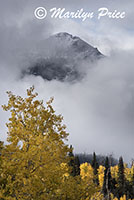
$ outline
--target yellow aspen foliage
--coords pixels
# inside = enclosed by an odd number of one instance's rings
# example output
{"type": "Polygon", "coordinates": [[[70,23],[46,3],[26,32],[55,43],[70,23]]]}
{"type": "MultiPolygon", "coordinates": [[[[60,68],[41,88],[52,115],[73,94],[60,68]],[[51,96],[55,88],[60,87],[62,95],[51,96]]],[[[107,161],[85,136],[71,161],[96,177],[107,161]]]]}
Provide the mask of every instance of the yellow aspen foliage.
{"type": "Polygon", "coordinates": [[[86,163],[81,164],[80,167],[80,174],[82,181],[81,181],[83,184],[83,190],[85,194],[82,196],[81,200],[89,200],[93,197],[91,196],[96,196],[96,193],[98,197],[98,192],[100,188],[96,186],[98,185],[94,184],[93,178],[94,178],[93,168],[92,168],[91,164],[90,164],[86,162],[86,163]]]}
{"type": "Polygon", "coordinates": [[[127,166],[124,170],[125,176],[128,181],[131,181],[132,176],[130,175],[132,175],[131,172],[131,168],[127,168],[127,166]]]}
{"type": "Polygon", "coordinates": [[[98,192],[93,195],[92,196],[90,200],[100,200],[104,199],[104,197],[102,193],[100,192],[98,192]]]}
{"type": "MultiPolygon", "coordinates": [[[[10,116],[8,124],[7,122],[8,131],[8,135],[7,139],[8,143],[1,151],[1,155],[2,163],[0,177],[5,181],[0,186],[0,198],[3,200],[74,200],[82,200],[89,199],[98,191],[92,181],[93,171],[90,165],[86,166],[87,170],[86,174],[91,181],[88,182],[81,179],[81,176],[73,177],[69,174],[70,169],[68,165],[69,161],[69,157],[68,154],[70,150],[65,142],[67,139],[68,133],[66,133],[65,127],[62,123],[63,119],[61,115],[56,115],[52,105],[53,99],[47,102],[45,106],[43,101],[37,100],[37,93],[34,93],[34,87],[27,90],[27,97],[25,98],[12,94],[12,92],[8,92],[8,98],[9,96],[8,104],[3,106],[4,111],[10,111],[10,116]]],[[[82,177],[85,176],[82,167],[82,177]]]]}
{"type": "Polygon", "coordinates": [[[119,199],[121,200],[127,200],[126,195],[124,195],[124,196],[119,199]]]}
{"type": "Polygon", "coordinates": [[[104,177],[104,173],[105,167],[101,165],[100,164],[98,171],[99,184],[102,189],[104,177]]]}
{"type": "Polygon", "coordinates": [[[117,177],[118,171],[118,165],[114,166],[111,166],[110,168],[112,177],[115,178],[117,177]]]}
{"type": "MultiPolygon", "coordinates": [[[[124,171],[126,180],[128,180],[130,182],[132,178],[134,172],[134,168],[133,164],[131,168],[128,168],[126,164],[124,164],[124,171]]],[[[117,182],[118,176],[118,165],[117,165],[115,166],[114,166],[110,168],[111,170],[112,179],[113,178],[115,178],[117,182]]]]}
{"type": "MultiPolygon", "coordinates": [[[[112,198],[112,200],[127,200],[126,195],[122,196],[124,197],[120,197],[120,199],[116,198],[118,197],[112,198]]],[[[129,200],[134,200],[134,199],[127,199],[129,200]]]]}
{"type": "Polygon", "coordinates": [[[90,178],[88,179],[93,180],[94,174],[93,173],[93,169],[91,165],[92,164],[90,164],[86,162],[86,163],[81,164],[80,167],[80,174],[82,178],[82,179],[86,178],[90,178]]]}
{"type": "MultiPolygon", "coordinates": [[[[53,100],[48,101],[46,108],[43,103],[43,101],[36,100],[37,94],[33,92],[35,87],[31,87],[27,92],[27,96],[24,100],[22,97],[13,95],[11,92],[8,92],[9,99],[8,104],[3,106],[4,110],[10,111],[11,115],[9,119],[9,123],[7,124],[8,130],[8,137],[7,139],[9,143],[5,148],[2,155],[3,161],[3,172],[6,176],[7,180],[7,184],[5,188],[3,193],[8,193],[9,198],[24,199],[53,199],[54,193],[59,187],[64,174],[66,173],[66,169],[61,167],[62,163],[68,163],[67,154],[69,151],[68,147],[64,142],[67,138],[68,135],[65,130],[65,126],[62,123],[62,119],[61,115],[56,115],[53,109],[51,104],[53,100]]],[[[6,196],[4,199],[8,199],[6,196]]]]}
{"type": "Polygon", "coordinates": [[[116,197],[114,198],[112,199],[114,200],[118,200],[118,198],[116,197]]]}
{"type": "Polygon", "coordinates": [[[114,166],[111,166],[110,170],[111,168],[111,173],[113,179],[114,177],[116,181],[118,177],[118,165],[114,166]]]}

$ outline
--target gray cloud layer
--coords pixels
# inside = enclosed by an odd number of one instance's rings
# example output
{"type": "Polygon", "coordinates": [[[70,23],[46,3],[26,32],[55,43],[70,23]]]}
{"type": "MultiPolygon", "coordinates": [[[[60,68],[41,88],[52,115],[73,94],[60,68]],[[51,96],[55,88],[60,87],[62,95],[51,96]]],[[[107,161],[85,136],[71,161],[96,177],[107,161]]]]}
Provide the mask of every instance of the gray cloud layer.
{"type": "MultiPolygon", "coordinates": [[[[133,66],[134,46],[134,39],[133,35],[134,29],[134,14],[133,12],[134,2],[125,0],[111,1],[104,0],[100,1],[95,0],[89,1],[61,1],[25,0],[20,1],[16,0],[7,0],[0,3],[0,73],[0,82],[1,86],[0,93],[0,104],[4,103],[8,100],[4,91],[11,90],[17,94],[24,95],[25,89],[34,84],[41,98],[48,100],[51,95],[55,97],[54,106],[58,113],[62,113],[70,134],[69,138],[74,147],[77,152],[84,151],[88,152],[97,151],[97,153],[115,153],[118,157],[121,153],[127,161],[133,157],[133,148],[132,150],[134,136],[133,132],[134,128],[134,110],[133,106],[134,100],[134,70],[133,66]],[[66,31],[81,37],[94,46],[97,46],[104,53],[110,56],[88,70],[86,78],[81,82],[72,85],[67,83],[61,83],[57,81],[46,82],[39,77],[35,77],[31,76],[24,79],[20,79],[20,75],[21,69],[28,67],[30,62],[43,52],[45,48],[43,42],[48,36],[61,31],[66,31]],[[82,7],[86,10],[96,10],[101,7],[107,7],[112,10],[126,10],[126,18],[123,20],[114,20],[105,18],[100,21],[94,20],[88,20],[84,22],[73,20],[52,20],[49,17],[42,21],[35,19],[33,14],[34,9],[39,6],[45,6],[46,8],[57,7],[64,7],[69,10],[76,10],[82,7]]],[[[5,140],[6,132],[4,124],[9,116],[0,109],[1,133],[0,137],[5,140]]]]}

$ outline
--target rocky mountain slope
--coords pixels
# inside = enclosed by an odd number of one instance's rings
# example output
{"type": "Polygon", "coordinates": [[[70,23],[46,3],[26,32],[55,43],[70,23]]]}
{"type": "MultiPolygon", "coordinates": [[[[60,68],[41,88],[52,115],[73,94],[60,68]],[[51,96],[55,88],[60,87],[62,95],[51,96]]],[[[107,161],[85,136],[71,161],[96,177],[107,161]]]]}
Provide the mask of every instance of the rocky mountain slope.
{"type": "Polygon", "coordinates": [[[50,81],[51,80],[56,79],[60,81],[71,81],[81,79],[84,75],[84,65],[90,67],[92,63],[103,57],[103,56],[98,50],[98,49],[93,47],[78,37],[72,35],[68,33],[62,32],[57,34],[53,35],[46,40],[44,42],[44,55],[41,56],[37,58],[27,70],[28,71],[22,72],[25,74],[33,75],[37,76],[41,76],[42,78],[50,81]]]}

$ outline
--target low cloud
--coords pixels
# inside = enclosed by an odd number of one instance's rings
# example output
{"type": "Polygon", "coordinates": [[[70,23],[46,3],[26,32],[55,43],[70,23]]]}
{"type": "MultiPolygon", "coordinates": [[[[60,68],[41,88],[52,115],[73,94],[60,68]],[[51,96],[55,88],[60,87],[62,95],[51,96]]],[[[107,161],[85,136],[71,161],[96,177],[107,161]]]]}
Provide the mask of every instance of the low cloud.
{"type": "MultiPolygon", "coordinates": [[[[123,155],[127,162],[133,157],[134,123],[134,80],[133,76],[134,72],[133,63],[134,52],[132,24],[133,20],[133,3],[120,4],[121,0],[115,3],[105,3],[109,1],[104,1],[98,4],[98,0],[88,6],[92,10],[104,5],[113,9],[117,8],[122,10],[126,9],[128,15],[124,21],[118,21],[106,19],[101,21],[92,21],[81,23],[77,21],[69,20],[61,21],[48,19],[40,21],[34,18],[33,12],[35,8],[41,4],[50,8],[56,5],[60,7],[65,6],[69,9],[74,9],[76,5],[70,1],[69,3],[57,1],[51,1],[51,3],[46,3],[46,1],[23,1],[19,2],[14,0],[2,3],[0,10],[0,41],[1,45],[0,50],[0,104],[5,104],[8,100],[5,91],[10,90],[16,94],[24,96],[27,88],[34,84],[36,89],[39,94],[39,98],[46,101],[53,95],[55,99],[53,104],[57,113],[61,113],[64,117],[64,121],[67,126],[67,130],[70,134],[69,141],[74,147],[76,152],[85,152],[90,153],[94,151],[98,153],[113,153],[117,156],[123,155]],[[46,38],[54,33],[64,31],[69,32],[80,37],[88,42],[92,45],[98,47],[101,52],[110,56],[103,59],[88,69],[87,63],[83,64],[87,74],[83,80],[73,84],[64,82],[52,81],[44,81],[41,77],[27,76],[22,79],[20,77],[22,69],[26,69],[37,56],[43,53],[45,48],[44,41],[46,38]]],[[[0,119],[1,123],[0,140],[6,140],[6,131],[5,122],[7,122],[9,115],[0,108],[0,119]]],[[[77,6],[82,7],[81,3],[77,1],[77,6]]],[[[77,66],[80,68],[83,66],[77,66]]]]}
{"type": "MultiPolygon", "coordinates": [[[[28,76],[23,79],[15,80],[9,78],[2,89],[1,103],[5,103],[7,99],[5,92],[6,89],[11,90],[17,94],[24,96],[26,88],[27,88],[34,84],[36,89],[39,94],[39,98],[47,101],[53,95],[55,99],[53,104],[57,113],[61,113],[64,117],[64,122],[67,126],[67,130],[70,134],[69,139],[69,143],[73,144],[76,152],[87,152],[87,153],[95,151],[98,153],[114,153],[116,156],[123,155],[127,161],[133,157],[133,147],[132,143],[134,138],[133,129],[134,131],[134,105],[133,107],[134,99],[134,80],[133,76],[134,72],[133,65],[133,60],[134,52],[117,52],[110,57],[100,60],[98,64],[89,69],[85,78],[81,81],[74,84],[60,82],[55,80],[51,81],[45,81],[40,77],[28,76]]],[[[2,124],[3,122],[3,111],[0,111],[0,116],[2,116],[2,124]]],[[[5,121],[9,115],[5,113],[5,121]]],[[[6,72],[9,74],[10,69],[6,72]]],[[[5,131],[4,126],[2,131],[5,131]]]]}

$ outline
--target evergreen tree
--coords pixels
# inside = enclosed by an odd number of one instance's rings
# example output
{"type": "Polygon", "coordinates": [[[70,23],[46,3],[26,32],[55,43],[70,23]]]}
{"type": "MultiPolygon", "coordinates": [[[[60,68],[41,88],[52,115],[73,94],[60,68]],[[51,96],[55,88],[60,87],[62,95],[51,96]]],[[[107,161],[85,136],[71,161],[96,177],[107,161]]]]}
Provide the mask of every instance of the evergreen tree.
{"type": "Polygon", "coordinates": [[[104,178],[102,191],[104,195],[105,196],[109,196],[110,193],[112,188],[112,183],[111,185],[112,181],[110,168],[108,156],[107,158],[106,156],[105,165],[104,178]]]}
{"type": "Polygon", "coordinates": [[[71,170],[70,174],[73,176],[75,176],[76,175],[75,170],[75,166],[74,159],[73,148],[71,144],[70,146],[69,156],[70,160],[69,158],[70,162],[69,160],[69,166],[71,166],[71,170]]]}
{"type": "Polygon", "coordinates": [[[98,171],[99,165],[97,161],[95,151],[93,154],[93,159],[91,164],[93,169],[94,175],[94,181],[98,186],[99,184],[98,175],[98,171]]]}
{"type": "Polygon", "coordinates": [[[75,172],[76,176],[79,175],[80,175],[80,164],[79,157],[77,156],[75,156],[75,172]]]}
{"type": "Polygon", "coordinates": [[[75,157],[73,153],[73,149],[72,145],[70,145],[70,149],[69,156],[70,157],[69,166],[71,166],[71,173],[69,173],[73,176],[81,175],[80,174],[80,164],[78,156],[75,157]]]}
{"type": "Polygon", "coordinates": [[[118,171],[118,179],[117,183],[118,181],[117,195],[119,197],[123,196],[125,193],[125,178],[124,169],[124,165],[123,158],[121,157],[119,158],[118,171]]]}

